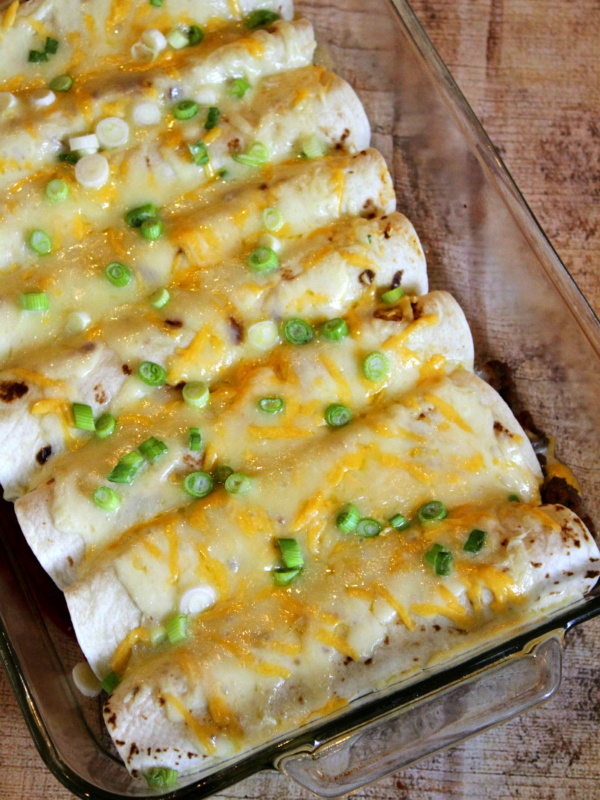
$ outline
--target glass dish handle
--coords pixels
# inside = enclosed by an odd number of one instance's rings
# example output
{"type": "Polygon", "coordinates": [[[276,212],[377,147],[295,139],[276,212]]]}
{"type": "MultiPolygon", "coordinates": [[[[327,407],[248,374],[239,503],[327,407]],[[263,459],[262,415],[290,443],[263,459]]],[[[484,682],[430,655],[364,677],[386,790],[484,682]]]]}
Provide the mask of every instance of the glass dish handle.
{"type": "Polygon", "coordinates": [[[339,737],[280,757],[274,766],[284,774],[321,797],[335,798],[357,790],[420,759],[456,744],[512,717],[548,699],[559,687],[561,675],[563,631],[558,631],[538,640],[524,652],[517,653],[456,683],[433,692],[385,715],[367,725],[359,726],[339,737]]]}

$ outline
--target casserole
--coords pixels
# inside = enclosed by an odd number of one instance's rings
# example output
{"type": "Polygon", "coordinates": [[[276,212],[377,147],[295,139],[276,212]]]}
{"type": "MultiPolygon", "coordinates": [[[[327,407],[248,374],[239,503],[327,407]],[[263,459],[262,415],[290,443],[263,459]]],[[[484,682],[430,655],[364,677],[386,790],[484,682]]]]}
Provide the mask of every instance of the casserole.
{"type": "MultiPolygon", "coordinates": [[[[463,275],[461,284],[461,274],[457,272],[447,275],[440,271],[434,280],[439,280],[439,285],[450,286],[458,294],[472,321],[481,343],[487,344],[486,353],[496,355],[506,352],[500,344],[498,332],[503,333],[502,320],[506,318],[516,321],[521,321],[523,316],[523,303],[515,302],[515,297],[512,293],[516,288],[518,300],[519,292],[524,292],[527,286],[535,285],[535,275],[543,280],[544,273],[533,265],[531,274],[528,279],[520,275],[511,275],[511,281],[499,281],[503,287],[509,284],[510,290],[505,298],[499,298],[501,315],[494,320],[481,319],[478,299],[482,297],[481,305],[489,305],[490,292],[484,290],[493,284],[496,296],[497,292],[498,277],[491,272],[494,264],[500,262],[500,256],[508,253],[501,254],[496,247],[495,254],[496,260],[491,263],[485,263],[486,256],[494,251],[492,245],[497,234],[508,221],[502,218],[502,201],[489,190],[480,188],[475,196],[464,197],[467,204],[471,204],[469,213],[463,212],[459,207],[447,209],[440,207],[433,195],[426,197],[426,205],[430,208],[434,207],[440,213],[440,217],[449,215],[448,229],[444,235],[455,233],[459,239],[467,230],[473,238],[468,243],[474,247],[474,265],[480,272],[483,287],[475,285],[476,281],[471,276],[463,275]],[[462,232],[460,227],[471,219],[472,227],[467,224],[462,232]],[[481,211],[487,211],[489,216],[481,218],[481,211]],[[490,344],[485,342],[488,336],[490,344]]],[[[469,173],[476,169],[476,163],[469,164],[471,157],[466,151],[462,153],[462,160],[456,157],[457,152],[460,153],[460,145],[449,136],[449,141],[435,141],[435,151],[423,138],[423,131],[416,126],[411,132],[410,126],[418,122],[418,118],[410,113],[409,104],[405,99],[404,106],[406,116],[404,122],[409,124],[409,133],[415,134],[417,151],[422,160],[417,162],[418,170],[426,169],[428,165],[434,167],[439,183],[444,184],[444,175],[440,175],[439,166],[432,164],[431,160],[438,160],[438,144],[441,151],[445,147],[447,154],[453,156],[454,165],[463,163],[469,165],[469,173]],[[448,154],[448,148],[451,144],[451,148],[448,154]]],[[[552,331],[536,330],[536,322],[541,322],[548,310],[548,302],[552,308],[551,302],[545,298],[545,302],[538,308],[528,309],[529,314],[533,314],[535,322],[531,322],[531,330],[526,331],[540,350],[533,348],[531,356],[532,363],[525,367],[525,377],[528,369],[532,370],[541,369],[545,363],[545,355],[539,355],[543,346],[554,342],[552,331]]],[[[578,403],[585,413],[587,400],[578,391],[581,387],[569,380],[569,373],[567,373],[562,384],[560,393],[570,403],[569,410],[563,408],[561,414],[567,412],[564,418],[569,418],[569,411],[577,411],[578,403]]],[[[441,253],[445,247],[441,231],[437,240],[435,234],[427,231],[427,219],[420,218],[420,228],[430,249],[430,263],[433,267],[431,251],[436,249],[441,253]]],[[[417,219],[419,211],[414,200],[410,197],[408,189],[412,187],[409,183],[404,183],[405,191],[401,193],[401,202],[415,205],[415,209],[410,212],[412,217],[417,219]]],[[[574,348],[573,353],[564,353],[568,355],[569,369],[573,367],[573,357],[576,349],[582,356],[584,347],[577,344],[577,330],[573,327],[573,340],[570,345],[574,348]]],[[[524,254],[524,243],[521,241],[513,244],[512,255],[519,255],[519,261],[528,261],[524,254]]],[[[516,357],[522,341],[516,337],[513,342],[507,342],[507,347],[512,346],[512,355],[516,357]]],[[[368,80],[364,87],[359,86],[366,101],[369,95],[369,90],[378,91],[375,87],[369,85],[368,80]]],[[[403,174],[400,166],[398,178],[400,186],[411,177],[403,174]]],[[[455,175],[446,175],[446,179],[456,193],[455,175]]],[[[530,402],[536,403],[533,398],[527,397],[527,405],[534,410],[530,402]]],[[[561,342],[569,341],[568,336],[564,333],[561,342]]],[[[543,422],[552,421],[552,417],[547,415],[543,422]]],[[[422,186],[421,180],[416,180],[415,187],[422,186]]],[[[318,30],[320,26],[318,18],[314,18],[318,30]]],[[[415,75],[411,73],[411,82],[415,82],[415,75]]],[[[440,107],[439,116],[443,118],[444,114],[440,107]]],[[[341,34],[341,30],[336,30],[336,36],[341,34]]],[[[507,227],[513,226],[509,219],[507,227]]],[[[563,317],[568,320],[568,311],[563,317]]],[[[537,411],[541,403],[538,403],[535,410],[537,411]]],[[[339,64],[338,69],[344,70],[339,64]]],[[[535,247],[540,247],[539,241],[535,247]]],[[[430,124],[429,118],[426,125],[430,124]]],[[[564,446],[569,443],[565,441],[564,446]]]]}

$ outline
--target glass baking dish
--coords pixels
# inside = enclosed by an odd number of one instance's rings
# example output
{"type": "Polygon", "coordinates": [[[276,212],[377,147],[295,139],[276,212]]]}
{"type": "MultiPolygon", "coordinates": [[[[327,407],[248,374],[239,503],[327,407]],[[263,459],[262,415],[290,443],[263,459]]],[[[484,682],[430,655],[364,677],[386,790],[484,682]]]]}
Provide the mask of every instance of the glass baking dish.
{"type": "MultiPolygon", "coordinates": [[[[592,522],[599,523],[600,381],[600,325],[545,237],[483,131],[405,0],[342,0],[334,6],[325,0],[298,1],[297,12],[314,22],[321,61],[346,78],[358,91],[373,126],[373,144],[384,154],[395,180],[399,207],[416,226],[427,254],[431,287],[449,289],[460,302],[470,322],[479,363],[496,357],[513,367],[519,409],[528,409],[538,427],[556,436],[559,456],[576,471],[592,522]]],[[[258,771],[275,767],[322,797],[340,796],[501,721],[549,697],[559,686],[563,635],[570,627],[600,613],[600,595],[596,590],[584,601],[526,628],[511,632],[451,661],[431,668],[408,681],[365,695],[348,707],[223,764],[163,795],[170,798],[200,798],[214,793],[258,771]]],[[[81,658],[61,595],[34,560],[20,534],[10,506],[3,503],[0,512],[4,557],[0,558],[0,654],[30,730],[47,767],[76,795],[91,799],[137,797],[161,794],[131,779],[111,749],[97,702],[80,697],[71,682],[71,668],[81,658]]]]}

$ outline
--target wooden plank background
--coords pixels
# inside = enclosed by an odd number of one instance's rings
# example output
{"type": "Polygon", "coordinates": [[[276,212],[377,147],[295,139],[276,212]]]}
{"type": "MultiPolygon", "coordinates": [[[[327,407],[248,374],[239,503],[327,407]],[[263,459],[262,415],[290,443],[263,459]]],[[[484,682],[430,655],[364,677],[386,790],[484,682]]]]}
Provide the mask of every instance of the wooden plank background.
{"type": "MultiPolygon", "coordinates": [[[[413,0],[413,7],[499,151],[541,225],[597,313],[600,306],[600,0],[413,0]]],[[[563,800],[590,800],[600,794],[600,619],[577,629],[567,641],[562,687],[558,695],[543,707],[419,765],[377,783],[355,796],[401,800],[563,800]]],[[[0,800],[66,800],[71,796],[46,769],[34,748],[4,674],[0,669],[0,800]]],[[[271,800],[312,796],[276,773],[264,773],[227,790],[220,797],[271,800]]]]}

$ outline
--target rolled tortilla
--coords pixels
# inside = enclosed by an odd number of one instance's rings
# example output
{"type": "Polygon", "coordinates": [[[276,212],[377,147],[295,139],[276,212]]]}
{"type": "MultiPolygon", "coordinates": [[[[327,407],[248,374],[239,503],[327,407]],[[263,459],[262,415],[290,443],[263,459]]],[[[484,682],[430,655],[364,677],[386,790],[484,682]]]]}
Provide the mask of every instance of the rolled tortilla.
{"type": "Polygon", "coordinates": [[[331,402],[344,402],[358,414],[384,398],[394,398],[413,388],[424,375],[449,373],[459,367],[472,369],[473,355],[470,331],[459,305],[447,293],[435,292],[415,302],[419,320],[384,321],[373,317],[371,309],[355,316],[354,328],[361,338],[349,337],[336,345],[335,360],[324,345],[276,350],[269,359],[233,372],[214,389],[210,404],[200,416],[181,403],[168,415],[164,408],[173,407],[173,399],[158,400],[119,421],[119,429],[108,441],[89,440],[87,446],[63,457],[51,467],[51,480],[45,481],[17,502],[16,509],[22,529],[40,562],[62,589],[75,581],[87,554],[100,551],[128,529],[192,500],[181,491],[180,482],[172,479],[193,469],[212,469],[215,462],[233,464],[238,469],[249,462],[266,463],[304,447],[309,438],[327,436],[321,411],[331,402]],[[91,496],[124,451],[152,435],[167,444],[168,451],[158,465],[142,473],[130,487],[119,487],[121,506],[109,515],[92,505],[91,496]],[[382,348],[389,360],[389,374],[384,386],[363,379],[361,363],[365,353],[382,348]],[[273,428],[273,420],[256,406],[264,396],[284,396],[286,407],[280,418],[281,427],[273,428]],[[201,452],[189,453],[187,429],[200,423],[204,446],[201,452]],[[412,358],[406,362],[404,348],[410,347],[412,358]]]}
{"type": "MultiPolygon", "coordinates": [[[[68,251],[46,256],[28,271],[25,288],[23,275],[17,270],[3,278],[0,296],[0,365],[14,364],[23,350],[63,338],[66,319],[75,310],[86,313],[92,322],[113,313],[114,307],[140,299],[168,280],[173,250],[167,227],[164,238],[149,250],[147,246],[139,263],[129,262],[129,254],[119,230],[103,238],[104,247],[101,251],[92,250],[85,241],[74,246],[68,251]],[[42,287],[47,292],[51,314],[24,313],[20,306],[20,293],[42,287]],[[133,269],[135,277],[126,287],[111,287],[104,275],[104,266],[113,261],[122,261],[133,269]]],[[[275,77],[256,96],[245,121],[241,110],[232,122],[221,125],[221,134],[210,146],[211,164],[215,171],[225,166],[229,171],[252,178],[256,170],[233,161],[229,147],[232,142],[245,151],[258,136],[269,151],[271,161],[277,163],[299,152],[299,144],[307,134],[318,132],[325,142],[353,151],[362,150],[369,144],[369,129],[364,112],[359,116],[357,109],[358,100],[349,85],[319,68],[310,67],[295,75],[289,72],[275,77]],[[299,104],[294,101],[294,93],[300,84],[309,92],[306,102],[299,104]]],[[[128,156],[128,169],[135,178],[127,185],[134,194],[126,201],[127,187],[112,210],[120,216],[124,210],[141,202],[139,193],[144,192],[145,201],[155,196],[156,188],[143,188],[146,180],[165,189],[170,184],[178,194],[192,181],[191,188],[198,186],[198,175],[203,174],[194,163],[188,151],[182,157],[172,146],[162,148],[153,143],[153,155],[142,150],[128,156]]],[[[200,135],[191,122],[185,130],[193,142],[200,135]]]]}
{"type": "MultiPolygon", "coordinates": [[[[433,498],[449,508],[495,502],[515,493],[528,502],[538,502],[539,466],[528,441],[505,404],[492,389],[470,373],[460,369],[450,376],[425,382],[405,396],[367,412],[341,431],[326,430],[303,447],[272,454],[268,465],[252,471],[253,458],[240,469],[252,475],[255,487],[244,497],[232,497],[221,490],[197,503],[131,529],[102,551],[97,546],[83,566],[80,580],[66,590],[67,602],[80,645],[93,669],[102,676],[119,665],[112,662],[117,647],[133,629],[161,624],[184,607],[186,592],[197,584],[206,589],[206,575],[200,580],[202,553],[208,548],[228,580],[207,579],[216,600],[234,589],[223,589],[223,583],[236,587],[241,580],[254,581],[252,568],[262,575],[268,564],[265,555],[276,537],[295,537],[308,563],[328,564],[340,541],[335,522],[338,510],[351,500],[360,510],[361,516],[384,521],[398,512],[413,520],[419,507],[433,498]],[[222,542],[225,555],[217,556],[222,542]]],[[[275,432],[282,424],[270,426],[275,432]]]]}
{"type": "Polygon", "coordinates": [[[193,772],[289,730],[343,706],[371,686],[408,677],[444,652],[463,655],[510,623],[515,628],[551,611],[557,604],[577,601],[589,590],[598,576],[600,555],[591,535],[573,513],[561,506],[534,507],[503,502],[486,509],[471,506],[449,516],[443,529],[417,529],[404,535],[393,532],[366,541],[344,540],[326,568],[308,562],[291,595],[279,587],[268,588],[269,576],[252,580],[229,601],[197,618],[190,640],[177,647],[162,645],[153,654],[140,642],[121,683],[104,704],[106,724],[128,769],[136,776],[156,766],[170,767],[182,773],[193,772]],[[435,539],[455,553],[451,576],[438,577],[423,557],[435,539]],[[473,523],[487,530],[486,546],[475,556],[461,550],[473,523]],[[351,565],[353,560],[360,560],[361,581],[351,565]],[[236,608],[235,620],[227,611],[236,608]]]}

